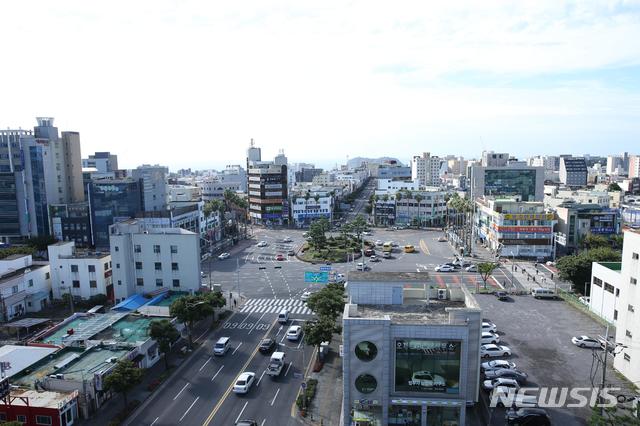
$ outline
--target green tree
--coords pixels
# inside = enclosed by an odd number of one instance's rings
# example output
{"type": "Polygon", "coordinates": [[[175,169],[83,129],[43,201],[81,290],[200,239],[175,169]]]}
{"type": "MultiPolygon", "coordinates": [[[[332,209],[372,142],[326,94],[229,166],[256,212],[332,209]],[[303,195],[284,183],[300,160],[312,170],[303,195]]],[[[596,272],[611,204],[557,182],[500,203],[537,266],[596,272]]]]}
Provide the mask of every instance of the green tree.
{"type": "Polygon", "coordinates": [[[160,320],[154,320],[150,323],[149,332],[150,337],[155,340],[158,344],[160,352],[163,354],[165,363],[165,369],[169,370],[169,363],[168,358],[171,346],[171,344],[177,340],[179,336],[179,333],[173,324],[168,319],[162,319],[160,320]]]}
{"type": "Polygon", "coordinates": [[[591,249],[599,247],[610,247],[611,244],[607,238],[601,235],[593,234],[587,234],[582,241],[583,248],[587,249],[591,249]]]}
{"type": "Polygon", "coordinates": [[[124,399],[125,409],[128,407],[128,401],[127,394],[131,389],[141,382],[143,373],[143,371],[135,366],[130,360],[120,360],[104,380],[104,386],[106,390],[110,390],[118,393],[122,393],[124,399]]]}
{"type": "Polygon", "coordinates": [[[640,426],[640,418],[639,418],[628,413],[623,412],[615,407],[606,407],[603,414],[601,407],[591,407],[592,413],[588,421],[589,426],[640,426]]]}
{"type": "Polygon", "coordinates": [[[188,295],[177,299],[170,305],[170,315],[177,318],[180,322],[184,323],[187,329],[189,347],[191,348],[193,344],[192,337],[192,332],[194,323],[210,316],[213,312],[213,308],[206,298],[200,295],[188,295]]]}
{"type": "Polygon", "coordinates": [[[360,243],[362,234],[366,229],[367,225],[366,221],[362,215],[357,215],[351,223],[349,224],[349,228],[355,236],[358,243],[360,243]]]}
{"type": "Polygon", "coordinates": [[[326,230],[326,224],[324,222],[327,222],[325,218],[319,219],[312,222],[309,228],[308,234],[310,238],[310,243],[316,250],[320,250],[326,246],[327,239],[325,234],[326,230]]]}
{"type": "Polygon", "coordinates": [[[206,217],[208,217],[212,216],[214,212],[223,212],[224,210],[224,204],[221,200],[215,199],[209,201],[205,204],[203,208],[203,212],[206,217]]]}
{"type": "Polygon", "coordinates": [[[577,290],[583,294],[586,294],[586,288],[591,280],[591,270],[593,262],[617,262],[621,260],[621,252],[608,247],[599,247],[592,249],[583,251],[576,255],[566,256],[561,258],[556,262],[556,266],[559,271],[559,278],[565,280],[572,282],[577,290]]]}
{"type": "Polygon", "coordinates": [[[49,245],[51,245],[57,242],[57,240],[55,237],[47,235],[32,237],[27,240],[26,243],[29,247],[33,247],[35,249],[39,251],[46,251],[49,245]]]}
{"type": "Polygon", "coordinates": [[[329,287],[327,286],[320,291],[315,293],[310,296],[307,302],[308,307],[319,316],[324,316],[330,318],[335,321],[335,320],[342,312],[344,308],[344,302],[342,293],[339,293],[337,287],[329,287]]]}
{"type": "Polygon", "coordinates": [[[478,272],[479,272],[484,284],[484,289],[488,288],[487,287],[487,281],[490,276],[497,266],[497,264],[490,262],[484,262],[477,264],[477,268],[478,272]]]}
{"type": "Polygon", "coordinates": [[[610,184],[609,184],[607,189],[609,192],[613,192],[615,191],[619,192],[623,190],[622,189],[619,185],[618,183],[614,182],[610,184]]]}
{"type": "Polygon", "coordinates": [[[425,197],[420,194],[416,194],[414,198],[417,203],[418,210],[417,208],[418,227],[419,226],[423,226],[423,222],[422,218],[420,214],[421,213],[420,208],[421,201],[423,201],[425,197]]]}
{"type": "Polygon", "coordinates": [[[0,249],[0,259],[3,259],[12,255],[17,254],[32,254],[32,256],[35,252],[35,249],[33,247],[21,246],[19,247],[14,247],[4,248],[0,249]]]}
{"type": "Polygon", "coordinates": [[[212,308],[211,314],[213,315],[216,309],[224,307],[226,304],[226,300],[223,295],[221,291],[212,292],[206,293],[202,296],[206,301],[212,308]]]}
{"type": "Polygon", "coordinates": [[[341,333],[341,327],[337,325],[335,319],[325,316],[319,316],[318,320],[308,321],[303,324],[304,342],[308,345],[316,347],[319,358],[320,352],[320,345],[324,342],[331,342],[334,333],[341,333]]]}

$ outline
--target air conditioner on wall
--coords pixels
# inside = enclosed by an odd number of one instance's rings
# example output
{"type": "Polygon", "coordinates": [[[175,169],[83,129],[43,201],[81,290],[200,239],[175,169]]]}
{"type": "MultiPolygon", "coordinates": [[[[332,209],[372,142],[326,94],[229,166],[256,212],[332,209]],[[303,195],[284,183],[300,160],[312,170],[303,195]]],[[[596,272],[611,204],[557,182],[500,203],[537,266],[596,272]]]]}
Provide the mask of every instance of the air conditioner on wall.
{"type": "Polygon", "coordinates": [[[447,299],[447,289],[438,289],[438,293],[437,291],[438,296],[438,300],[443,300],[447,299]]]}

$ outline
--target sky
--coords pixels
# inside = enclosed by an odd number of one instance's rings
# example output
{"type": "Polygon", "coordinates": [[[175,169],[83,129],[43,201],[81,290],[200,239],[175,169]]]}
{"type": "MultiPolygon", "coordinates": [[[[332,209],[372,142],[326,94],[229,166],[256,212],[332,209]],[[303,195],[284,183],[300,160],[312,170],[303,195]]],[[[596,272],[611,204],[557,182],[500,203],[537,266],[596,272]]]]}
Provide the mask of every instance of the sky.
{"type": "Polygon", "coordinates": [[[32,128],[36,116],[53,116],[60,130],[80,131],[83,157],[98,150],[117,153],[120,167],[131,168],[144,163],[169,165],[170,170],[215,168],[244,163],[250,139],[262,148],[263,159],[272,159],[282,148],[291,162],[307,162],[326,167],[357,156],[394,156],[405,162],[423,152],[478,157],[483,149],[511,153],[521,158],[535,154],[640,152],[640,1],[393,1],[190,1],[147,0],[98,2],[22,0],[0,4],[2,50],[0,128],[32,128]]]}

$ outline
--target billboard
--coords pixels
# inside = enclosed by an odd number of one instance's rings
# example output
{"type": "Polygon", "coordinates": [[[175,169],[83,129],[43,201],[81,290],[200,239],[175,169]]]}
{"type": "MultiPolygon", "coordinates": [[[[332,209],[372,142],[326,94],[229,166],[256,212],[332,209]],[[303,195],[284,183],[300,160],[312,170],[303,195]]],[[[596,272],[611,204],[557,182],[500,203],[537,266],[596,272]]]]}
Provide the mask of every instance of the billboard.
{"type": "Polygon", "coordinates": [[[328,283],[329,279],[329,272],[323,271],[324,272],[319,272],[305,271],[304,280],[304,282],[309,283],[328,283]]]}
{"type": "Polygon", "coordinates": [[[458,394],[459,390],[461,351],[461,341],[449,340],[407,339],[397,339],[395,343],[395,392],[439,393],[458,394]]]}

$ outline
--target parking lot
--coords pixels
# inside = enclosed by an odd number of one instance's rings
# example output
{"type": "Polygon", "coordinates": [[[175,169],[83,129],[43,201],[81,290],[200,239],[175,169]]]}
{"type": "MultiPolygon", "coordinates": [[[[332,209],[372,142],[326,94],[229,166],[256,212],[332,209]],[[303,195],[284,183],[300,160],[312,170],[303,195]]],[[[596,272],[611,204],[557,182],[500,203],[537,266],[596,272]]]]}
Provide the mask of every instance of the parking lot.
{"type": "MultiPolygon", "coordinates": [[[[596,387],[601,383],[602,372],[600,368],[592,370],[593,350],[580,348],[571,344],[571,336],[586,335],[593,337],[606,334],[604,327],[560,300],[537,300],[530,296],[515,296],[506,301],[499,301],[494,295],[478,294],[476,297],[484,312],[484,316],[496,324],[501,338],[500,344],[511,347],[512,355],[509,359],[516,363],[518,369],[530,375],[526,387],[592,387],[591,376],[596,387]]],[[[548,408],[547,411],[552,418],[552,424],[567,426],[578,425],[586,425],[590,412],[590,408],[548,408]]],[[[607,369],[607,383],[612,386],[625,388],[624,384],[617,378],[609,362],[607,369]]],[[[504,409],[494,409],[492,425],[503,425],[504,409]]]]}

